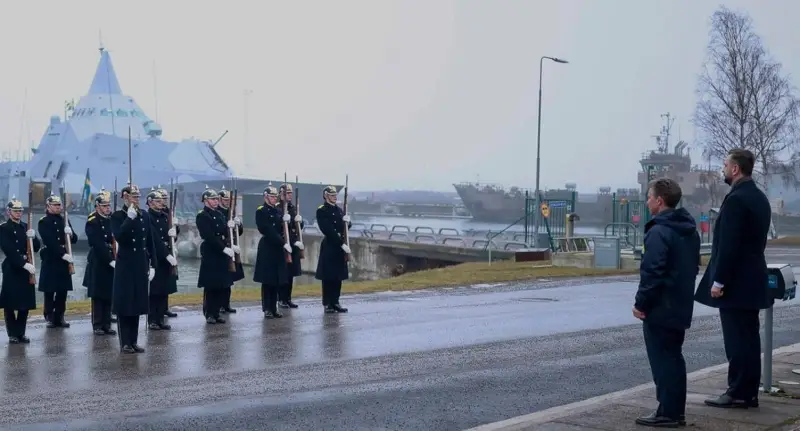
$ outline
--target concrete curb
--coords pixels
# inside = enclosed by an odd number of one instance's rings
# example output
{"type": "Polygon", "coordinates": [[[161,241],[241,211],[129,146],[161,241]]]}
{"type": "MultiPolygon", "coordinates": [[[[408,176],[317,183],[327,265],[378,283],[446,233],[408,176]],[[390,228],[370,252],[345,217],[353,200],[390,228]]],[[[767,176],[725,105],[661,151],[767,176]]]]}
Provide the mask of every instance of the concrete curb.
{"type": "MultiPolygon", "coordinates": [[[[542,424],[560,419],[567,416],[593,410],[599,407],[630,396],[642,391],[654,388],[654,384],[648,383],[628,389],[599,396],[570,404],[555,407],[537,412],[471,428],[464,431],[518,431],[534,425],[542,424]]],[[[695,371],[687,375],[688,381],[703,379],[717,372],[726,370],[728,365],[726,363],[695,371]]],[[[800,352],[800,342],[773,350],[773,355],[800,352]]]]}

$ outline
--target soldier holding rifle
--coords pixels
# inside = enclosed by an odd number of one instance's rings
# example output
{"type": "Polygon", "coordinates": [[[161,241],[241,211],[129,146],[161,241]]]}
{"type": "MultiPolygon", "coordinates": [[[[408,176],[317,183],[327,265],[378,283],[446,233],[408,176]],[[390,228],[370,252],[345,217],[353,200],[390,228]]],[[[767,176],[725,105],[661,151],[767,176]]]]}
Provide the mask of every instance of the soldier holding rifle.
{"type": "Polygon", "coordinates": [[[25,336],[27,320],[29,310],[36,309],[35,284],[35,267],[33,263],[33,254],[39,251],[40,243],[33,230],[29,229],[29,225],[21,220],[23,208],[22,202],[12,198],[6,208],[8,220],[0,225],[0,248],[6,257],[2,263],[2,290],[0,290],[0,305],[4,310],[4,316],[7,333],[11,344],[30,343],[30,339],[25,336]],[[21,246],[26,243],[26,247],[21,246]]]}
{"type": "Polygon", "coordinates": [[[112,295],[112,310],[118,317],[118,328],[121,352],[129,354],[145,352],[138,344],[138,329],[140,316],[148,313],[148,285],[155,275],[156,261],[150,222],[148,214],[138,208],[140,193],[138,186],[130,184],[121,190],[121,197],[125,203],[120,211],[115,211],[111,217],[112,230],[117,242],[118,248],[112,295]]]}
{"type": "Polygon", "coordinates": [[[71,244],[76,244],[78,237],[62,215],[62,199],[56,195],[50,195],[46,201],[46,215],[41,218],[38,223],[38,229],[43,245],[40,251],[42,259],[38,291],[43,292],[44,300],[43,312],[49,328],[67,328],[71,325],[64,320],[64,314],[66,310],[67,292],[73,290],[71,273],[75,271],[72,266],[73,256],[68,252],[67,243],[68,236],[71,244]]]}
{"type": "Polygon", "coordinates": [[[322,282],[322,301],[326,313],[344,313],[349,310],[340,306],[339,299],[343,281],[349,279],[348,256],[351,252],[350,248],[346,241],[346,230],[351,227],[350,219],[336,203],[337,199],[337,190],[335,186],[327,186],[323,191],[324,203],[318,207],[316,213],[317,225],[324,236],[321,244],[316,273],[316,278],[322,282]]]}
{"type": "Polygon", "coordinates": [[[226,220],[221,212],[217,210],[219,203],[219,196],[217,192],[211,189],[206,189],[200,198],[205,206],[196,216],[196,224],[202,243],[200,248],[201,261],[197,287],[205,288],[203,310],[208,324],[226,323],[224,319],[220,317],[220,309],[223,304],[226,292],[226,288],[230,285],[231,273],[235,272],[235,265],[231,271],[231,266],[235,261],[235,254],[240,252],[239,248],[229,242],[229,226],[235,222],[226,220]]]}
{"type": "Polygon", "coordinates": [[[91,300],[91,318],[93,329],[95,335],[115,335],[117,332],[111,328],[111,307],[115,262],[113,247],[113,236],[110,217],[111,211],[110,203],[111,195],[102,189],[95,199],[95,211],[88,216],[85,228],[85,232],[90,249],[87,258],[87,265],[82,283],[87,289],[87,295],[91,300]]]}
{"type": "MultiPolygon", "coordinates": [[[[235,309],[231,308],[230,303],[232,290],[231,289],[233,284],[237,281],[244,279],[244,273],[243,266],[239,258],[235,260],[236,272],[231,275],[231,279],[229,285],[226,289],[221,309],[221,312],[228,313],[236,313],[235,309]]],[[[218,209],[223,215],[226,220],[231,220],[231,191],[225,190],[223,186],[219,193],[219,199],[220,203],[218,209]]],[[[237,229],[239,236],[243,235],[243,228],[240,216],[237,216],[232,219],[235,225],[232,229],[237,229]]],[[[233,205],[236,205],[234,201],[233,205]]]]}
{"type": "Polygon", "coordinates": [[[279,192],[274,186],[270,185],[264,189],[264,205],[258,207],[255,216],[257,228],[262,237],[259,242],[253,280],[261,284],[262,310],[266,319],[279,318],[283,316],[277,309],[278,289],[286,282],[288,269],[287,264],[287,254],[291,258],[292,248],[283,234],[283,223],[290,222],[290,216],[282,211],[277,205],[279,197],[279,192]]]}
{"type": "Polygon", "coordinates": [[[148,321],[148,330],[170,330],[171,326],[167,324],[165,315],[167,311],[169,295],[177,292],[177,278],[173,268],[178,265],[170,243],[170,237],[177,238],[177,229],[169,225],[169,214],[163,212],[164,200],[165,196],[156,190],[152,190],[147,196],[148,216],[153,235],[154,260],[156,261],[156,268],[155,275],[150,282],[148,321]]]}
{"type": "MultiPolygon", "coordinates": [[[[174,205],[178,204],[172,200],[177,200],[177,190],[173,189],[174,199],[167,190],[158,185],[158,191],[164,198],[164,203],[162,211],[166,214],[171,215],[172,219],[172,224],[176,229],[176,235],[175,240],[180,232],[180,228],[174,216],[174,205]]],[[[170,311],[168,305],[168,296],[167,298],[165,316],[170,318],[177,317],[177,313],[170,311]]],[[[175,274],[176,281],[180,278],[176,269],[175,274]]]]}
{"type": "Polygon", "coordinates": [[[280,188],[281,206],[285,205],[292,222],[288,223],[288,229],[292,246],[292,257],[291,262],[287,263],[288,269],[286,282],[282,285],[279,291],[279,306],[284,309],[293,308],[298,308],[297,304],[293,303],[291,299],[294,277],[301,275],[302,271],[301,265],[302,261],[302,253],[304,246],[298,237],[304,225],[302,218],[298,213],[296,208],[292,201],[293,195],[293,189],[292,185],[288,183],[283,183],[280,188]]]}

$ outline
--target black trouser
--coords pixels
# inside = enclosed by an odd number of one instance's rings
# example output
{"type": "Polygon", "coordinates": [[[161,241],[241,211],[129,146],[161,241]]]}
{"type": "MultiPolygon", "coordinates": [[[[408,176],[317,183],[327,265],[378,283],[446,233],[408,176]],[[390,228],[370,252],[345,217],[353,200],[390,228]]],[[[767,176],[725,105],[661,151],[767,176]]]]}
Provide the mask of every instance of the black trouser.
{"type": "Polygon", "coordinates": [[[277,303],[279,287],[280,286],[264,284],[262,282],[261,289],[261,295],[262,311],[265,312],[269,311],[274,313],[277,312],[277,303]]]}
{"type": "Polygon", "coordinates": [[[94,330],[101,329],[106,330],[111,329],[111,301],[105,299],[91,298],[91,317],[92,325],[94,330]]]}
{"type": "Polygon", "coordinates": [[[44,315],[47,320],[58,323],[63,320],[66,308],[67,291],[61,291],[57,292],[43,292],[44,301],[43,312],[44,315]]]}
{"type": "Polygon", "coordinates": [[[643,325],[644,340],[654,382],[656,386],[656,397],[659,402],[659,406],[657,410],[658,415],[674,419],[678,419],[685,414],[687,387],[686,365],[682,352],[682,348],[685,337],[685,330],[672,329],[657,325],[649,324],[645,321],[643,325]]]}
{"type": "Polygon", "coordinates": [[[759,310],[720,309],[720,317],[724,341],[725,352],[729,363],[728,372],[728,395],[734,398],[742,400],[750,400],[757,397],[761,378],[761,353],[760,331],[759,310]]]}
{"type": "Polygon", "coordinates": [[[203,307],[203,311],[206,318],[211,317],[216,318],[220,318],[220,310],[224,301],[225,295],[226,293],[224,288],[204,288],[203,307]]]}
{"type": "Polygon", "coordinates": [[[19,338],[25,335],[28,315],[28,310],[14,310],[10,308],[4,308],[4,316],[7,333],[9,337],[15,337],[19,338]]]}
{"type": "Polygon", "coordinates": [[[341,291],[342,285],[342,280],[322,280],[322,301],[324,306],[330,306],[339,304],[339,299],[341,291]]]}
{"type": "Polygon", "coordinates": [[[118,334],[121,347],[128,346],[133,346],[138,344],[139,316],[122,316],[118,315],[118,334]]]}
{"type": "MultiPolygon", "coordinates": [[[[291,301],[292,297],[293,282],[294,276],[289,274],[287,278],[287,283],[283,284],[279,292],[279,300],[282,302],[286,302],[291,301]]],[[[290,270],[291,272],[291,267],[290,270]]]]}
{"type": "Polygon", "coordinates": [[[232,292],[232,287],[228,287],[224,289],[225,291],[224,295],[221,298],[222,303],[221,305],[221,309],[227,310],[231,308],[230,305],[231,296],[232,292]]]}
{"type": "Polygon", "coordinates": [[[163,324],[168,307],[168,295],[149,295],[148,323],[163,324]]]}

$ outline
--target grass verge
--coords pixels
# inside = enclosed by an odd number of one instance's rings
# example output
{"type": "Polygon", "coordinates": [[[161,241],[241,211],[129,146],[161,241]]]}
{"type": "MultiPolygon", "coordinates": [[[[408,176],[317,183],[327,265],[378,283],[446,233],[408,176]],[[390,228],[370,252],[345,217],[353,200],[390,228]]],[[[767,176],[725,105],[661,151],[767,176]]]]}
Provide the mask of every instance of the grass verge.
{"type": "Polygon", "coordinates": [[[787,246],[800,246],[800,236],[787,236],[784,237],[773,239],[768,240],[768,245],[787,246]]]}
{"type": "MultiPolygon", "coordinates": [[[[403,291],[484,283],[496,283],[513,281],[532,280],[543,278],[560,278],[636,274],[637,270],[626,270],[562,267],[551,266],[549,261],[541,262],[527,262],[499,261],[491,264],[484,262],[466,263],[443,268],[410,273],[388,279],[352,282],[343,284],[343,293],[370,293],[386,291],[403,291]]],[[[232,302],[261,302],[260,288],[251,282],[244,283],[240,282],[232,292],[232,302]]],[[[178,293],[171,295],[169,300],[170,306],[198,306],[202,304],[203,290],[199,290],[189,293],[178,293]]],[[[319,297],[321,292],[319,284],[296,285],[293,290],[293,297],[319,297]]],[[[67,314],[89,314],[91,309],[89,300],[78,300],[67,303],[67,314]]],[[[31,310],[31,315],[41,315],[41,303],[38,310],[31,310]]]]}

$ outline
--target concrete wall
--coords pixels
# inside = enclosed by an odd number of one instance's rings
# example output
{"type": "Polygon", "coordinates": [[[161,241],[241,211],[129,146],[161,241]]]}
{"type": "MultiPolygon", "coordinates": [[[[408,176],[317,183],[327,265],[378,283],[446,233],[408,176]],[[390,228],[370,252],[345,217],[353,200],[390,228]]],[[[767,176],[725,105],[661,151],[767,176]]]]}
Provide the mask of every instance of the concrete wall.
{"type": "MultiPolygon", "coordinates": [[[[416,243],[359,237],[351,237],[350,242],[352,257],[349,265],[351,278],[365,280],[383,279],[413,271],[436,268],[463,262],[488,260],[488,254],[480,249],[464,248],[441,245],[416,243]]],[[[194,224],[182,224],[177,246],[179,258],[200,258],[199,249],[201,240],[194,224]]],[[[305,233],[303,239],[305,246],[305,257],[302,261],[303,273],[313,274],[316,268],[322,236],[305,233]]],[[[261,237],[256,229],[246,228],[240,240],[242,251],[241,257],[244,265],[253,265],[256,261],[258,243],[261,237]]],[[[496,260],[513,258],[514,252],[492,250],[492,259],[496,260]]]]}
{"type": "MultiPolygon", "coordinates": [[[[566,266],[582,268],[594,268],[594,254],[590,252],[568,252],[564,253],[556,253],[552,255],[552,264],[555,266],[566,266]]],[[[640,261],[634,259],[633,255],[629,255],[623,254],[621,257],[621,269],[629,269],[634,270],[639,268],[640,261]]]]}

